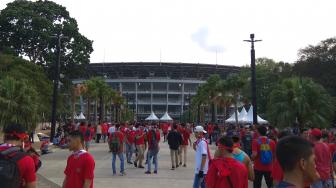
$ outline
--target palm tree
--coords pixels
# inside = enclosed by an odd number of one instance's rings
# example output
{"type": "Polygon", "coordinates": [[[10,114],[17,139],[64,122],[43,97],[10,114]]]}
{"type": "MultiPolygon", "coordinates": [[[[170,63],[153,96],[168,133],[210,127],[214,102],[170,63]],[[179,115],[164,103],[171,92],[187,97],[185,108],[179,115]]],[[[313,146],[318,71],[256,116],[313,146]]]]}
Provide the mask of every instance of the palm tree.
{"type": "Polygon", "coordinates": [[[226,80],[222,80],[217,84],[216,88],[217,87],[218,94],[215,98],[216,103],[221,107],[223,108],[223,120],[225,126],[226,114],[227,116],[227,110],[233,102],[233,97],[229,90],[227,88],[227,84],[226,80]]]}
{"type": "Polygon", "coordinates": [[[234,105],[235,114],[236,126],[238,126],[238,113],[237,115],[238,108],[238,104],[240,96],[240,93],[242,89],[246,83],[246,82],[243,78],[236,74],[232,74],[234,75],[230,75],[226,80],[226,84],[225,85],[227,89],[228,90],[229,90],[232,95],[233,96],[232,101],[234,105]]]}
{"type": "Polygon", "coordinates": [[[39,100],[37,91],[33,87],[28,84],[28,81],[24,80],[17,80],[11,77],[7,77],[0,80],[0,126],[3,127],[8,125],[11,123],[19,123],[25,126],[29,130],[34,130],[40,118],[38,112],[39,104],[39,100]]]}
{"type": "Polygon", "coordinates": [[[204,85],[204,89],[203,91],[207,93],[208,98],[207,100],[209,104],[211,111],[211,122],[216,122],[216,115],[215,113],[216,101],[214,100],[218,93],[217,88],[218,83],[221,79],[219,75],[217,74],[213,74],[215,75],[212,75],[208,78],[206,83],[204,85]]]}
{"type": "Polygon", "coordinates": [[[291,79],[286,79],[271,92],[269,101],[268,106],[268,116],[270,121],[275,125],[284,127],[287,126],[291,126],[297,123],[301,128],[308,126],[325,127],[329,126],[334,112],[334,102],[330,95],[326,91],[321,85],[314,83],[311,79],[297,78],[289,78],[291,79]]]}

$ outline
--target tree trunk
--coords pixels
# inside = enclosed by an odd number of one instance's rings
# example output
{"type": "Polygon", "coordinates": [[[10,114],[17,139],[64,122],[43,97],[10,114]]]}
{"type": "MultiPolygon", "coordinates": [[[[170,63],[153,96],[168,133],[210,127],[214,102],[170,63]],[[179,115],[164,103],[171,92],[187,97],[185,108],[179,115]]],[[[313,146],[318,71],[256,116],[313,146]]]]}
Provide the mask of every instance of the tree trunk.
{"type": "Polygon", "coordinates": [[[95,107],[94,111],[95,121],[94,122],[96,126],[97,124],[98,118],[97,117],[97,113],[98,109],[96,108],[98,108],[97,101],[98,101],[96,97],[95,102],[95,107]]]}
{"type": "Polygon", "coordinates": [[[224,105],[223,112],[223,124],[225,128],[226,122],[225,123],[226,118],[226,113],[227,109],[226,105],[224,105]]]}
{"type": "Polygon", "coordinates": [[[76,97],[74,96],[73,95],[72,102],[72,109],[71,122],[74,123],[74,117],[76,113],[75,104],[76,97]]]}
{"type": "Polygon", "coordinates": [[[200,118],[201,120],[200,116],[201,118],[200,109],[200,103],[198,103],[197,108],[197,122],[199,125],[200,122],[200,118]]]}
{"type": "Polygon", "coordinates": [[[234,111],[235,115],[236,127],[238,127],[238,115],[237,111],[238,111],[237,103],[235,100],[234,107],[235,113],[234,111]]]}
{"type": "Polygon", "coordinates": [[[103,120],[104,122],[104,112],[103,114],[104,110],[103,106],[104,106],[103,102],[103,98],[101,95],[99,98],[99,123],[101,124],[103,120]]]}

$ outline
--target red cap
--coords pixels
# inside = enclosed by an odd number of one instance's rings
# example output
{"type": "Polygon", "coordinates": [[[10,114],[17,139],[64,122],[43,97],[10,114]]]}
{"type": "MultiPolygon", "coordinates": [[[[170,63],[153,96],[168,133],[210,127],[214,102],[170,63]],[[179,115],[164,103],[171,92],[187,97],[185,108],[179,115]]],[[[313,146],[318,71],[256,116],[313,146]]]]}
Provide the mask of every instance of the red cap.
{"type": "Polygon", "coordinates": [[[322,133],[320,129],[316,128],[315,128],[311,130],[311,135],[312,135],[316,137],[321,137],[322,135],[322,133]]]}

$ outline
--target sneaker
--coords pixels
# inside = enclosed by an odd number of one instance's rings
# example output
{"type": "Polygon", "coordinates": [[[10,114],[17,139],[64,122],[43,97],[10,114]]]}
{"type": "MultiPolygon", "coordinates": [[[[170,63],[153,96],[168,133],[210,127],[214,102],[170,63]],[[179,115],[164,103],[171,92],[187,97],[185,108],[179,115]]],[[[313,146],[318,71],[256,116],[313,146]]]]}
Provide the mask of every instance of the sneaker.
{"type": "Polygon", "coordinates": [[[157,171],[154,171],[154,174],[157,174],[157,171]]]}
{"type": "Polygon", "coordinates": [[[133,163],[135,168],[137,168],[137,162],[133,161],[135,162],[133,163]]]}
{"type": "Polygon", "coordinates": [[[116,176],[116,173],[113,173],[113,176],[116,176]]]}
{"type": "Polygon", "coordinates": [[[122,172],[118,175],[121,176],[125,176],[127,174],[124,172],[122,172]]]}
{"type": "Polygon", "coordinates": [[[151,174],[151,172],[150,171],[146,171],[145,174],[151,174]]]}
{"type": "Polygon", "coordinates": [[[176,168],[180,167],[178,166],[180,165],[176,165],[176,168]]]}
{"type": "Polygon", "coordinates": [[[176,167],[172,166],[171,170],[175,170],[175,168],[176,167]]]}
{"type": "Polygon", "coordinates": [[[139,164],[138,168],[144,168],[144,166],[140,166],[139,164]]]}
{"type": "Polygon", "coordinates": [[[182,166],[182,162],[181,163],[180,161],[179,166],[182,166]]]}
{"type": "Polygon", "coordinates": [[[186,167],[186,164],[183,164],[183,167],[186,167]]]}

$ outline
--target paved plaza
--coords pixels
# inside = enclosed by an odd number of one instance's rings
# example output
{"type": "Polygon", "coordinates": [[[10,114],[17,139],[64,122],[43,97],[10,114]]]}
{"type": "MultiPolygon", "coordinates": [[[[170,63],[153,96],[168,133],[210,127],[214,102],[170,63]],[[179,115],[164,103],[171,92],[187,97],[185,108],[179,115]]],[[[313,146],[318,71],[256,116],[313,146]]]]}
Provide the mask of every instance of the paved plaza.
{"type": "MultiPolygon", "coordinates": [[[[188,160],[187,167],[180,167],[174,171],[170,170],[171,166],[168,144],[160,142],[160,151],[158,159],[159,161],[159,165],[158,174],[152,174],[150,175],[144,174],[145,170],[136,168],[132,165],[125,164],[127,176],[112,176],[111,155],[107,150],[108,148],[107,144],[103,143],[97,144],[92,142],[90,153],[94,156],[96,164],[95,170],[94,187],[99,188],[115,187],[126,188],[133,188],[135,187],[140,188],[188,188],[192,187],[193,178],[194,172],[193,168],[194,164],[194,152],[190,146],[188,149],[188,160]]],[[[64,174],[63,172],[66,165],[66,158],[71,153],[67,150],[56,149],[54,153],[42,156],[43,165],[39,171],[39,175],[43,177],[39,179],[39,187],[46,188],[53,188],[57,185],[61,186],[64,178],[64,174]]],[[[211,146],[212,154],[216,146],[211,146]]],[[[117,170],[119,170],[119,163],[117,163],[117,170]]]]}

